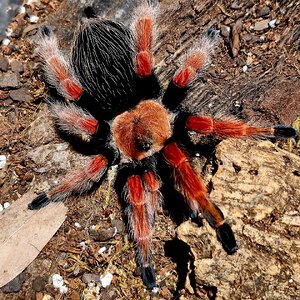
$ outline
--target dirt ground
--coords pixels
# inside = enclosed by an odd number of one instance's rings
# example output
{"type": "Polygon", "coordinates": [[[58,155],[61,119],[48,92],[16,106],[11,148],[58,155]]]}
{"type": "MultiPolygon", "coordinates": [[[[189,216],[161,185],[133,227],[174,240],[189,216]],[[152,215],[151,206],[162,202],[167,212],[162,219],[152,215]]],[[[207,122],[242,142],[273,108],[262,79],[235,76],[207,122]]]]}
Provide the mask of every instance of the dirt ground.
{"type": "MultiPolygon", "coordinates": [[[[195,45],[204,31],[211,26],[220,30],[220,39],[211,65],[191,91],[185,104],[187,108],[211,114],[232,114],[245,120],[262,124],[280,124],[299,126],[300,106],[300,72],[299,68],[300,56],[299,48],[300,32],[300,3],[296,1],[209,1],[176,1],[160,0],[162,12],[158,20],[160,31],[158,42],[155,52],[156,71],[164,89],[179,64],[180,58],[187,49],[195,45]],[[199,104],[194,108],[195,98],[199,104]]],[[[189,247],[176,238],[176,222],[170,218],[170,212],[164,208],[159,208],[153,240],[153,252],[160,290],[159,294],[146,290],[136,268],[134,246],[129,240],[123,220],[123,213],[110,181],[106,180],[98,190],[90,195],[67,199],[66,203],[68,210],[67,219],[32,264],[25,269],[15,286],[0,289],[0,299],[53,299],[80,299],[84,292],[88,299],[215,299],[216,295],[204,288],[196,291],[185,284],[186,267],[189,247]],[[105,289],[100,288],[98,292],[95,283],[94,297],[88,298],[88,293],[92,293],[90,278],[107,270],[114,275],[111,285],[105,289]],[[62,294],[53,287],[51,276],[57,273],[61,274],[68,287],[68,294],[62,294]],[[101,236],[95,236],[90,230],[92,224],[101,228],[101,236]],[[101,255],[97,252],[104,247],[105,251],[101,255]]],[[[1,45],[0,66],[0,153],[7,158],[6,166],[0,170],[0,204],[11,203],[30,190],[38,192],[51,185],[70,168],[84,160],[67,147],[53,129],[44,100],[49,92],[42,78],[42,73],[38,59],[34,52],[34,36],[40,24],[48,22],[58,34],[63,51],[68,51],[72,37],[87,1],[56,1],[42,0],[26,6],[26,12],[16,16],[11,25],[12,33],[9,45],[1,45]],[[42,154],[49,150],[57,151],[57,164],[53,163],[53,156],[42,159],[42,154]],[[32,23],[32,15],[39,17],[37,23],[32,23]]],[[[136,1],[115,1],[113,5],[106,1],[94,1],[98,12],[130,24],[129,16],[136,1]]],[[[297,141],[291,140],[277,145],[299,156],[297,141]]],[[[211,171],[213,163],[211,158],[205,169],[211,171]]],[[[255,295],[248,299],[259,299],[255,295]]]]}

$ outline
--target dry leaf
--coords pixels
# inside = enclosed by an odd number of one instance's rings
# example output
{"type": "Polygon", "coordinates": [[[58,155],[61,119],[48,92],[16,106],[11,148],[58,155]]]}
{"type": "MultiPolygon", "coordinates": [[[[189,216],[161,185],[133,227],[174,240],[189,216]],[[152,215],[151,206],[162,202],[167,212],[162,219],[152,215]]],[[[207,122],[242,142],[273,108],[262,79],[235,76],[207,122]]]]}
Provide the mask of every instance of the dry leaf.
{"type": "Polygon", "coordinates": [[[0,288],[8,283],[20,273],[33,261],[63,223],[66,217],[67,207],[62,203],[51,203],[46,207],[40,210],[32,211],[27,208],[28,203],[35,197],[35,193],[29,192],[16,201],[7,209],[0,213],[0,226],[1,230],[0,235],[0,288]]]}

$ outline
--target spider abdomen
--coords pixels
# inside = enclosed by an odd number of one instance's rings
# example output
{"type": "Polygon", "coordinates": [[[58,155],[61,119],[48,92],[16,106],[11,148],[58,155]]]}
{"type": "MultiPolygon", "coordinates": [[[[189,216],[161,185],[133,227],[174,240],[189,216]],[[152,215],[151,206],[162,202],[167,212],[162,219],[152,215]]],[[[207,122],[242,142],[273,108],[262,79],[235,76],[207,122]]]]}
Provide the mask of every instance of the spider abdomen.
{"type": "Polygon", "coordinates": [[[117,146],[125,156],[134,160],[139,160],[152,155],[162,149],[166,140],[171,136],[171,128],[167,111],[162,105],[152,100],[146,100],[137,105],[133,110],[125,112],[115,118],[112,125],[113,139],[117,146]]]}

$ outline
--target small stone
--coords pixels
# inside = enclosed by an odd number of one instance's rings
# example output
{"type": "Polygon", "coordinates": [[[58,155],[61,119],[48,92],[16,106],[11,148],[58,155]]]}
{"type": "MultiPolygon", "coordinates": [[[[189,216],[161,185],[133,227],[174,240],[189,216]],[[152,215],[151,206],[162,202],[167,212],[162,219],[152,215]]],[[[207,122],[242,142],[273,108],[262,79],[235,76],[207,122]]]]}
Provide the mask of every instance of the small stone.
{"type": "Polygon", "coordinates": [[[32,283],[32,287],[35,292],[39,292],[43,290],[44,290],[44,288],[46,284],[46,279],[43,277],[39,276],[35,278],[32,283]]]}
{"type": "Polygon", "coordinates": [[[64,285],[60,287],[59,290],[61,294],[66,294],[68,291],[68,287],[64,285]]]}
{"type": "Polygon", "coordinates": [[[23,178],[25,181],[30,182],[33,180],[34,176],[34,174],[30,172],[26,172],[23,178]]]}
{"type": "Polygon", "coordinates": [[[115,227],[117,230],[117,232],[121,234],[125,232],[126,228],[125,229],[125,225],[123,221],[124,220],[122,220],[115,219],[111,221],[111,225],[115,227]]]}
{"type": "Polygon", "coordinates": [[[117,295],[116,291],[110,288],[108,288],[101,292],[100,297],[100,299],[98,300],[112,300],[117,299],[118,295],[117,295]]]}
{"type": "Polygon", "coordinates": [[[5,155],[0,155],[0,169],[3,169],[6,165],[6,160],[7,160],[5,155]]]}
{"type": "Polygon", "coordinates": [[[18,74],[10,72],[3,74],[0,77],[0,88],[19,88],[20,84],[20,79],[18,74]]]}
{"type": "Polygon", "coordinates": [[[240,10],[241,9],[243,5],[240,3],[238,2],[240,1],[234,1],[230,6],[231,9],[236,10],[240,10]]]}
{"type": "Polygon", "coordinates": [[[21,89],[13,90],[9,91],[9,95],[12,100],[20,102],[28,102],[31,98],[30,93],[29,95],[28,89],[24,88],[19,88],[21,89]]]}
{"type": "Polygon", "coordinates": [[[9,66],[9,62],[7,58],[4,56],[0,55],[0,70],[5,72],[7,71],[9,66]]]}
{"type": "Polygon", "coordinates": [[[87,284],[89,284],[91,282],[100,282],[100,276],[96,274],[90,273],[85,273],[84,275],[83,273],[82,280],[83,282],[87,284]]]}
{"type": "Polygon", "coordinates": [[[39,19],[39,17],[34,15],[31,15],[29,18],[30,23],[37,23],[39,19]]]}
{"type": "Polygon", "coordinates": [[[100,278],[101,283],[103,288],[105,288],[109,286],[110,285],[113,278],[113,275],[111,273],[107,272],[105,275],[101,275],[100,278]]]}
{"type": "Polygon", "coordinates": [[[59,287],[63,286],[64,282],[62,276],[61,276],[58,274],[53,274],[52,279],[52,281],[54,288],[61,288],[59,287]]]}
{"type": "Polygon", "coordinates": [[[270,14],[270,8],[268,7],[261,7],[263,8],[258,8],[256,12],[256,16],[258,17],[262,17],[270,14]]]}
{"type": "Polygon", "coordinates": [[[98,254],[100,254],[100,255],[104,253],[107,249],[108,248],[104,246],[102,247],[98,250],[98,254]]]}
{"type": "Polygon", "coordinates": [[[273,20],[271,20],[268,24],[270,28],[275,28],[276,26],[276,21],[278,20],[275,19],[273,20]]]}
{"type": "Polygon", "coordinates": [[[225,38],[229,38],[231,28],[229,26],[221,25],[220,28],[220,35],[225,38]]]}
{"type": "Polygon", "coordinates": [[[3,208],[6,209],[10,206],[10,203],[9,202],[6,202],[3,204],[3,208]]]}
{"type": "Polygon", "coordinates": [[[80,223],[79,222],[75,222],[74,224],[76,228],[80,229],[82,227],[80,223]]]}
{"type": "Polygon", "coordinates": [[[17,60],[13,60],[11,63],[11,70],[15,73],[23,73],[24,71],[24,67],[23,63],[17,60]]]}
{"type": "Polygon", "coordinates": [[[22,285],[25,281],[25,275],[22,273],[20,274],[4,286],[2,287],[2,291],[5,293],[15,293],[19,292],[22,286],[22,285]]]}
{"type": "Polygon", "coordinates": [[[248,70],[248,66],[246,65],[245,64],[242,68],[243,72],[247,72],[248,70]]]}
{"type": "Polygon", "coordinates": [[[253,27],[254,30],[257,31],[261,31],[268,28],[269,26],[270,19],[266,19],[256,22],[254,26],[253,27]]]}
{"type": "Polygon", "coordinates": [[[2,104],[4,106],[10,106],[13,102],[11,99],[7,99],[3,101],[2,104]]]}
{"type": "Polygon", "coordinates": [[[0,211],[1,213],[4,209],[1,203],[0,205],[0,211]]]}
{"type": "Polygon", "coordinates": [[[104,229],[100,229],[102,230],[95,231],[91,229],[90,228],[89,232],[92,238],[96,241],[104,242],[105,241],[109,240],[114,237],[117,231],[118,230],[114,227],[115,228],[104,229]]]}
{"type": "Polygon", "coordinates": [[[4,38],[2,41],[2,45],[7,46],[10,44],[10,40],[8,38],[4,38]]]}

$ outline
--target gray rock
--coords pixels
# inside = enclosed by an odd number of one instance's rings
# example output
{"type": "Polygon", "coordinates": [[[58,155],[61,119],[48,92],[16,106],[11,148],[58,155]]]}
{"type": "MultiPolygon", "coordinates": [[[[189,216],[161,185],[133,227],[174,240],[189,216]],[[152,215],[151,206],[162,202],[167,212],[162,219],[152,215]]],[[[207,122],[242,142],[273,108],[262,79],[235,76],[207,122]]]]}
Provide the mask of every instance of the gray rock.
{"type": "Polygon", "coordinates": [[[115,235],[117,231],[117,230],[114,226],[114,228],[105,229],[95,230],[90,229],[89,232],[91,237],[96,241],[104,242],[105,241],[112,239],[115,235]]]}
{"type": "Polygon", "coordinates": [[[97,276],[97,274],[89,273],[85,273],[84,275],[83,273],[82,280],[83,282],[87,284],[93,281],[94,282],[100,282],[100,277],[99,273],[97,276]]]}
{"type": "Polygon", "coordinates": [[[110,288],[107,288],[105,289],[101,292],[99,300],[112,300],[117,299],[118,295],[114,289],[110,288]]]}
{"type": "Polygon", "coordinates": [[[39,292],[43,290],[44,290],[45,286],[47,282],[46,278],[44,277],[39,276],[35,278],[32,283],[32,287],[35,292],[39,292]]]}
{"type": "Polygon", "coordinates": [[[24,67],[23,63],[17,60],[13,60],[11,63],[11,70],[16,73],[23,73],[24,71],[24,67]]]}
{"type": "Polygon", "coordinates": [[[7,71],[9,66],[9,62],[7,58],[7,57],[0,55],[0,70],[4,72],[6,72],[7,71]]]}
{"type": "Polygon", "coordinates": [[[121,220],[115,219],[111,221],[112,226],[116,227],[119,234],[120,232],[121,234],[125,232],[126,229],[125,226],[124,222],[121,220]]]}
{"type": "Polygon", "coordinates": [[[2,291],[5,293],[16,293],[20,291],[22,287],[22,285],[25,281],[25,275],[22,273],[20,274],[8,283],[3,287],[2,286],[2,291]]]}
{"type": "Polygon", "coordinates": [[[20,84],[20,81],[19,74],[17,74],[12,72],[8,72],[3,74],[0,76],[0,88],[6,89],[9,88],[19,88],[20,84]]]}
{"type": "Polygon", "coordinates": [[[256,31],[261,31],[268,28],[269,26],[270,19],[265,19],[260,21],[259,21],[255,23],[253,29],[256,31]]]}
{"type": "Polygon", "coordinates": [[[9,95],[12,100],[20,102],[28,102],[31,98],[31,97],[27,88],[19,88],[21,89],[13,90],[9,91],[9,95]]]}
{"type": "Polygon", "coordinates": [[[263,8],[258,8],[256,12],[256,16],[258,17],[262,17],[270,14],[270,8],[268,7],[261,7],[263,8]]]}

